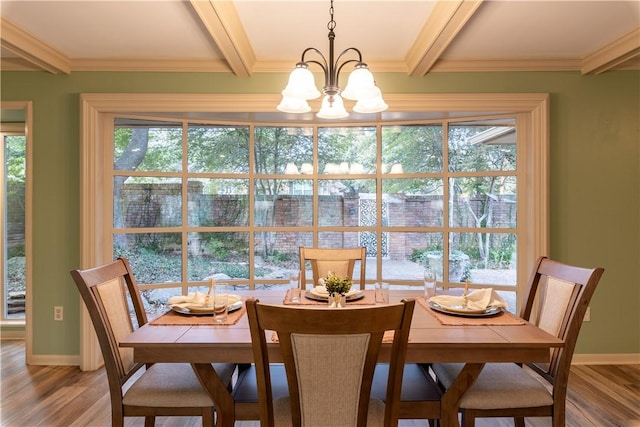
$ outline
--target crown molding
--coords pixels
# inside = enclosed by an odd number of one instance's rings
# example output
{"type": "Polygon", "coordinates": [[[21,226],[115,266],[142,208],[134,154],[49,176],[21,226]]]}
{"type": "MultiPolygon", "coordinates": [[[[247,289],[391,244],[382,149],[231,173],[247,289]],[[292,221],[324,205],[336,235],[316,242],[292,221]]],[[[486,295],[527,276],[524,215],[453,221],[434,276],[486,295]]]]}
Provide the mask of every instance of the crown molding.
{"type": "Polygon", "coordinates": [[[581,70],[583,74],[601,74],[627,62],[632,59],[640,57],[640,26],[634,30],[630,32],[609,44],[604,46],[591,54],[584,58],[581,70]]]}
{"type": "Polygon", "coordinates": [[[433,72],[493,72],[516,71],[576,71],[581,69],[582,60],[578,59],[530,59],[508,60],[448,60],[444,59],[438,61],[431,70],[433,72]]]}
{"type": "Polygon", "coordinates": [[[39,69],[55,74],[60,73],[70,74],[71,70],[68,58],[63,54],[17,26],[1,17],[0,22],[2,30],[0,33],[0,47],[8,51],[39,69]]]}
{"type": "MultiPolygon", "coordinates": [[[[201,60],[197,59],[165,60],[131,59],[122,58],[120,59],[72,59],[70,63],[72,72],[193,72],[226,73],[230,72],[228,65],[224,60],[201,60]]],[[[429,73],[460,72],[533,72],[582,71],[583,60],[569,58],[567,59],[532,59],[510,60],[438,60],[431,69],[429,73]]],[[[293,67],[292,62],[273,62],[265,61],[256,63],[252,70],[253,74],[262,73],[289,73],[293,67]]],[[[20,58],[3,58],[0,64],[0,71],[44,71],[40,68],[20,58]]],[[[379,72],[394,73],[408,73],[407,65],[402,62],[387,61],[385,62],[368,62],[369,66],[374,74],[379,72]]],[[[608,71],[625,70],[635,71],[640,70],[640,56],[630,59],[608,70],[608,71]]]]}
{"type": "Polygon", "coordinates": [[[122,58],[118,59],[75,59],[71,60],[71,68],[75,71],[105,71],[128,72],[207,72],[226,73],[230,72],[228,64],[222,60],[177,59],[169,60],[160,59],[156,60],[150,59],[133,59],[122,58]]]}

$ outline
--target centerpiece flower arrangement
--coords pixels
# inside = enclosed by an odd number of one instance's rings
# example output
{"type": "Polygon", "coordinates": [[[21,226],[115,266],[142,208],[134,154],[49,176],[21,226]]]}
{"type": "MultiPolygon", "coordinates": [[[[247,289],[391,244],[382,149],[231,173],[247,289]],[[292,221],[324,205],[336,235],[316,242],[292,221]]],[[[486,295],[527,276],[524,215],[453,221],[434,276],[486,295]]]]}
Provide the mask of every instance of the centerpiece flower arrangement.
{"type": "Polygon", "coordinates": [[[352,280],[345,276],[340,276],[334,275],[330,273],[324,280],[324,284],[329,295],[329,305],[332,307],[344,307],[344,302],[345,296],[350,289],[352,285],[352,280]]]}

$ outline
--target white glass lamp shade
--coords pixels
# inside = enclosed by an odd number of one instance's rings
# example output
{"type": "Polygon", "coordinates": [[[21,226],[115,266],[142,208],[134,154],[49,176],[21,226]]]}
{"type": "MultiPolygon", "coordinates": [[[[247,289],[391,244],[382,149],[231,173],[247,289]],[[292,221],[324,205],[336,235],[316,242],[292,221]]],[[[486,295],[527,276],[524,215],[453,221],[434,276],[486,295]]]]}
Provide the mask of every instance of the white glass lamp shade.
{"type": "Polygon", "coordinates": [[[320,111],[317,113],[317,117],[325,119],[335,119],[348,117],[348,113],[345,108],[343,102],[342,97],[338,95],[326,95],[323,99],[320,111]]]}
{"type": "Polygon", "coordinates": [[[389,107],[384,101],[382,97],[381,92],[378,88],[374,86],[377,92],[377,96],[367,99],[359,99],[353,109],[355,112],[362,113],[374,113],[384,111],[389,107]]]}
{"type": "Polygon", "coordinates": [[[321,94],[316,87],[313,75],[309,69],[304,66],[297,66],[291,73],[286,88],[281,92],[283,96],[288,97],[308,100],[318,98],[321,94]]]}
{"type": "Polygon", "coordinates": [[[290,113],[305,113],[311,111],[311,107],[310,107],[305,99],[295,98],[283,96],[281,103],[277,107],[278,110],[283,112],[290,113]]]}
{"type": "Polygon", "coordinates": [[[377,94],[374,79],[372,74],[366,66],[355,67],[355,70],[350,73],[347,85],[341,94],[345,99],[356,100],[366,99],[375,97],[377,94]]]}

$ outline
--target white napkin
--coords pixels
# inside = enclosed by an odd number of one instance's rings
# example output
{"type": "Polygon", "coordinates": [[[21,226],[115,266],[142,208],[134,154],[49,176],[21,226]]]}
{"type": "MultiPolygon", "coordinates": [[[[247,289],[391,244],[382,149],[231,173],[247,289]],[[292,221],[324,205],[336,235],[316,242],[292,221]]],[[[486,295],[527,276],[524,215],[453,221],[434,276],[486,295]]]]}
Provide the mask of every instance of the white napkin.
{"type": "MultiPolygon", "coordinates": [[[[168,299],[167,304],[168,306],[182,309],[191,307],[200,308],[207,306],[212,306],[214,298],[210,295],[198,292],[190,293],[186,296],[181,295],[179,296],[174,296],[168,299]]],[[[232,294],[227,294],[227,304],[230,305],[241,300],[240,296],[232,294]]]]}
{"type": "Polygon", "coordinates": [[[508,308],[506,301],[501,297],[491,288],[485,288],[473,291],[464,296],[438,295],[430,298],[430,301],[434,302],[444,307],[466,307],[473,310],[483,310],[489,307],[500,307],[506,309],[508,308]]]}

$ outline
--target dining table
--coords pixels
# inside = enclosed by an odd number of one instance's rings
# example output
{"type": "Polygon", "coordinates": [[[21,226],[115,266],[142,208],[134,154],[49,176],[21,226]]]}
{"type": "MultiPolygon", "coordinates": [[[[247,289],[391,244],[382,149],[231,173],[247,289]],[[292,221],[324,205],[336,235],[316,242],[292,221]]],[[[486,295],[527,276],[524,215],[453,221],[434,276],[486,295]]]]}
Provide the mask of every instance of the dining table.
{"type": "MultiPolygon", "coordinates": [[[[442,395],[440,424],[445,427],[459,427],[458,413],[460,398],[474,382],[486,363],[505,362],[548,362],[553,348],[563,346],[563,341],[532,324],[506,312],[496,316],[466,317],[437,312],[427,305],[422,289],[392,289],[389,293],[389,304],[413,297],[416,301],[410,332],[406,363],[435,363],[458,362],[464,366],[456,380],[442,395]]],[[[233,427],[235,422],[233,396],[214,371],[212,363],[227,363],[248,364],[254,361],[248,320],[243,306],[229,323],[217,324],[208,316],[184,316],[170,311],[162,317],[143,325],[121,341],[119,346],[133,349],[134,361],[144,363],[190,363],[211,396],[217,412],[216,427],[233,427]]],[[[324,308],[328,305],[303,298],[295,305],[286,299],[287,291],[282,289],[233,291],[244,299],[252,297],[263,303],[285,305],[303,309],[324,308]]],[[[277,363],[282,361],[277,342],[271,342],[269,350],[270,362],[277,363]]],[[[379,358],[380,363],[388,362],[392,343],[384,343],[379,358]]],[[[344,309],[366,307],[368,303],[361,301],[352,301],[344,309]]]]}

